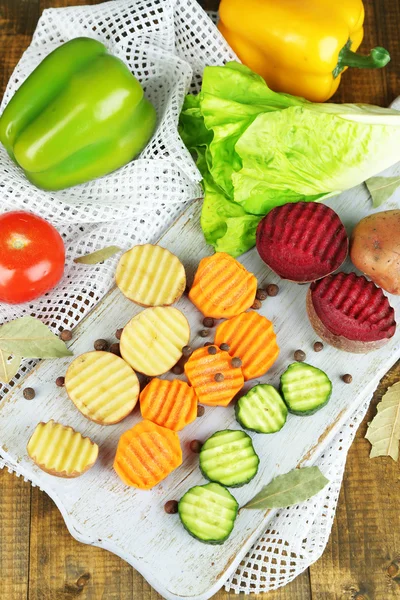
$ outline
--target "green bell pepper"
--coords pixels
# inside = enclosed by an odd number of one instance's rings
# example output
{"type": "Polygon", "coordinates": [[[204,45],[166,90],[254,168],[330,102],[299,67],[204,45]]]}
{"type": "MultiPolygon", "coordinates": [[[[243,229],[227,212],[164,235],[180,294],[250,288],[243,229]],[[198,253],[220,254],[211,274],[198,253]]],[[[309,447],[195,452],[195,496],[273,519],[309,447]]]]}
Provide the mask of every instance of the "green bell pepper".
{"type": "Polygon", "coordinates": [[[145,146],[154,132],[156,121],[156,113],[152,105],[144,96],[141,85],[121,60],[109,54],[103,44],[93,39],[82,37],[67,42],[48,55],[19,88],[7,106],[0,119],[0,140],[15,163],[23,169],[27,178],[37,187],[47,190],[59,190],[85,182],[110,173],[131,161],[145,146]]]}

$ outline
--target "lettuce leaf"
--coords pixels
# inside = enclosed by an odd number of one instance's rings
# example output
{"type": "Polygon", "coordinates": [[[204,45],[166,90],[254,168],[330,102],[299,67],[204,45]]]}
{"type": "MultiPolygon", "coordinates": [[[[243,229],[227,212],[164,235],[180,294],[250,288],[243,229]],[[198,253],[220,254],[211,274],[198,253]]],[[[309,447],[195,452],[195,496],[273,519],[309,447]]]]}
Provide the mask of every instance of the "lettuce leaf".
{"type": "Polygon", "coordinates": [[[207,243],[213,246],[216,251],[225,252],[235,257],[241,255],[255,245],[256,229],[261,217],[248,214],[245,211],[239,204],[230,201],[221,189],[215,183],[208,174],[203,180],[203,184],[205,192],[205,196],[202,209],[201,222],[201,226],[207,243]]]}
{"type": "Polygon", "coordinates": [[[362,104],[315,104],[301,98],[273,92],[261,77],[240,63],[228,63],[222,67],[205,67],[200,95],[186,97],[180,119],[179,130],[185,144],[196,156],[197,165],[202,175],[205,194],[201,223],[206,240],[216,249],[237,256],[254,246],[256,228],[260,219],[274,207],[288,202],[307,201],[320,201],[355,186],[400,160],[400,115],[398,111],[362,104]]]}
{"type": "Polygon", "coordinates": [[[212,140],[213,134],[206,128],[200,107],[200,95],[186,95],[181,112],[179,122],[179,133],[184,143],[190,151],[195,151],[200,147],[204,146],[207,147],[212,140]]]}
{"type": "Polygon", "coordinates": [[[327,112],[328,105],[324,105],[324,110],[320,112],[318,104],[292,108],[272,113],[260,114],[237,141],[235,148],[242,162],[242,169],[232,175],[234,190],[233,199],[242,205],[247,212],[265,214],[275,206],[288,202],[321,200],[337,194],[356,185],[400,160],[400,115],[397,115],[397,126],[392,124],[389,114],[389,124],[375,124],[373,115],[368,122],[341,117],[336,105],[331,113],[327,112]]]}
{"type": "Polygon", "coordinates": [[[267,87],[264,80],[245,66],[234,62],[229,62],[223,67],[205,68],[200,96],[200,108],[206,128],[214,133],[209,146],[208,164],[210,172],[215,182],[229,195],[233,194],[232,174],[241,168],[242,164],[240,158],[235,149],[236,144],[242,135],[260,114],[278,111],[291,106],[302,105],[308,101],[291,96],[274,92],[267,87]]]}

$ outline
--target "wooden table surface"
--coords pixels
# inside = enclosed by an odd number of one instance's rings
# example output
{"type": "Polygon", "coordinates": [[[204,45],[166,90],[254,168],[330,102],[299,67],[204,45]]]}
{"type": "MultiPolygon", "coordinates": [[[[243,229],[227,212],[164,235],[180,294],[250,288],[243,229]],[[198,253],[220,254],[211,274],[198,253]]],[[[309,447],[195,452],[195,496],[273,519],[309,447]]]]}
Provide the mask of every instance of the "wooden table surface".
{"type": "MultiPolygon", "coordinates": [[[[400,511],[399,506],[400,466],[388,458],[369,459],[370,444],[364,439],[367,424],[375,413],[376,405],[389,385],[400,379],[400,361],[385,376],[375,394],[368,413],[349,453],[337,513],[329,543],[321,559],[286,587],[268,594],[268,600],[400,600],[400,511]]],[[[82,600],[155,600],[161,597],[129,565],[107,551],[78,543],[69,534],[56,507],[46,494],[5,471],[0,471],[0,600],[72,600],[78,597],[82,600]]],[[[362,48],[366,51],[377,45],[383,45],[391,52],[392,60],[386,69],[378,71],[352,71],[345,74],[340,88],[334,99],[340,102],[365,102],[387,106],[400,92],[400,0],[366,0],[365,39],[362,48]]],[[[51,6],[68,6],[82,4],[95,4],[97,0],[0,0],[0,94],[2,94],[15,65],[28,45],[42,10],[51,6]]],[[[235,595],[220,591],[214,599],[225,600],[235,595]]],[[[216,9],[218,0],[201,3],[208,9],[216,9]]]]}

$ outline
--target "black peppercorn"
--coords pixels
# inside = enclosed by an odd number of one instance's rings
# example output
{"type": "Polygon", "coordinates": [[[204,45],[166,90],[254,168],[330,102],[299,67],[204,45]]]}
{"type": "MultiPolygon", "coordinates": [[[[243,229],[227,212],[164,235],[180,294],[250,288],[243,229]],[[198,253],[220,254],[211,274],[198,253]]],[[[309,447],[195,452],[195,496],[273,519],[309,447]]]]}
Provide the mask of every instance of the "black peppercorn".
{"type": "Polygon", "coordinates": [[[70,341],[72,338],[72,332],[69,330],[63,330],[60,334],[60,339],[65,342],[66,341],[70,341]]]}
{"type": "Polygon", "coordinates": [[[29,387],[23,390],[23,395],[25,399],[30,400],[34,399],[35,397],[35,391],[33,388],[29,387]]]}
{"type": "Polygon", "coordinates": [[[61,376],[59,376],[58,378],[57,376],[56,383],[57,387],[63,387],[65,384],[65,377],[61,376]]]}
{"type": "Polygon", "coordinates": [[[110,346],[109,351],[114,354],[118,356],[121,356],[120,349],[120,345],[117,341],[116,343],[112,343],[110,346]]]}
{"type": "Polygon", "coordinates": [[[106,351],[108,348],[108,343],[106,340],[102,339],[97,339],[94,343],[94,349],[97,351],[106,351]]]}
{"type": "Polygon", "coordinates": [[[294,359],[299,362],[303,362],[305,360],[306,356],[305,352],[303,350],[299,349],[294,352],[294,359]]]}
{"type": "Polygon", "coordinates": [[[167,514],[174,514],[178,513],[178,502],[175,500],[170,500],[166,502],[164,506],[164,509],[167,514]]]}
{"type": "Polygon", "coordinates": [[[202,446],[203,445],[201,441],[197,440],[192,440],[190,443],[190,447],[191,451],[198,454],[199,453],[200,453],[202,446]]]}
{"type": "Polygon", "coordinates": [[[266,289],[268,296],[273,297],[277,295],[279,291],[279,289],[278,285],[274,284],[269,284],[266,288],[266,289]]]}
{"type": "Polygon", "coordinates": [[[204,327],[209,328],[210,328],[214,327],[215,323],[214,319],[210,317],[206,317],[203,319],[203,323],[204,327]]]}

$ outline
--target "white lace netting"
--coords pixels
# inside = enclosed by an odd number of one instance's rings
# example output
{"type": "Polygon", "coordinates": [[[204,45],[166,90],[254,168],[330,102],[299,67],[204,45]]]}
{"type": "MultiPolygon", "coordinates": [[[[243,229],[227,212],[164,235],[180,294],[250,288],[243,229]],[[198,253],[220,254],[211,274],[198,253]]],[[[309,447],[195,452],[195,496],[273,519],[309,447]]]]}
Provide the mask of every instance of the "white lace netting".
{"type": "MultiPolygon", "coordinates": [[[[67,251],[66,269],[62,282],[46,296],[30,304],[15,306],[0,305],[0,321],[4,322],[25,314],[38,316],[55,331],[73,327],[112,286],[117,257],[107,260],[104,264],[89,268],[74,263],[73,258],[114,243],[126,249],[135,244],[156,240],[190,201],[202,195],[199,173],[177,133],[177,121],[184,96],[189,89],[198,91],[204,65],[221,64],[235,57],[209,18],[195,0],[116,0],[98,5],[44,10],[31,44],[12,75],[2,102],[2,110],[25,78],[46,55],[61,43],[78,36],[96,37],[126,63],[142,84],[158,115],[158,126],[154,137],[138,159],[111,175],[75,188],[54,193],[39,191],[27,181],[1,148],[0,153],[0,213],[19,208],[29,210],[51,221],[63,236],[67,251]]],[[[331,482],[328,489],[309,501],[282,511],[272,521],[268,530],[253,547],[225,587],[236,592],[263,592],[285,585],[321,556],[330,534],[343,474],[348,449],[367,408],[368,402],[357,411],[317,462],[331,482]]],[[[0,397],[33,366],[34,361],[26,361],[11,384],[0,389],[0,397]]],[[[0,464],[18,475],[18,467],[4,464],[0,456],[0,464]]]]}

